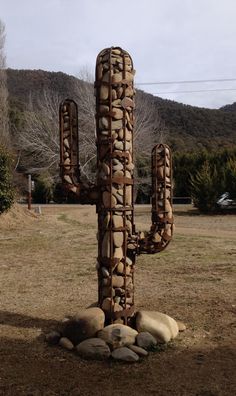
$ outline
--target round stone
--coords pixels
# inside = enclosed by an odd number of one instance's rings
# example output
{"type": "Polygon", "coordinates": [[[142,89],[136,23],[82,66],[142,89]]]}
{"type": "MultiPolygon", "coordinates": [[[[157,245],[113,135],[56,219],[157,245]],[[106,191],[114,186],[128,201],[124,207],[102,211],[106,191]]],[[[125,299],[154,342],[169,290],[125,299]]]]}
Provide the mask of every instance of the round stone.
{"type": "Polygon", "coordinates": [[[103,194],[103,203],[106,208],[112,207],[113,209],[117,203],[117,199],[107,191],[104,191],[103,194]]]}
{"type": "Polygon", "coordinates": [[[114,232],[113,235],[113,239],[115,247],[119,248],[120,247],[122,246],[124,241],[124,237],[123,232],[114,232]]]}

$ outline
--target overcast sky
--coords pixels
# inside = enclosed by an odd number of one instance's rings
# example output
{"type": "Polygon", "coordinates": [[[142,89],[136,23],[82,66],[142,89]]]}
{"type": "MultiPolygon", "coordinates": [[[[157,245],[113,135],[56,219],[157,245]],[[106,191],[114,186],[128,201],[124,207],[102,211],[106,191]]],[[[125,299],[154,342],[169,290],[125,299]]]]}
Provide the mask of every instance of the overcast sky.
{"type": "Polygon", "coordinates": [[[139,88],[165,98],[203,107],[216,108],[236,100],[236,0],[40,0],[0,0],[0,17],[6,26],[7,39],[5,47],[8,67],[20,69],[40,69],[52,71],[61,71],[75,76],[85,66],[94,71],[96,57],[99,51],[110,46],[120,46],[128,51],[132,57],[136,71],[136,83],[191,80],[226,79],[235,79],[235,81],[194,84],[145,85],[139,88]],[[209,92],[181,93],[172,93],[164,94],[164,92],[189,91],[194,90],[218,90],[209,92]],[[218,89],[228,89],[222,92],[218,89]]]}

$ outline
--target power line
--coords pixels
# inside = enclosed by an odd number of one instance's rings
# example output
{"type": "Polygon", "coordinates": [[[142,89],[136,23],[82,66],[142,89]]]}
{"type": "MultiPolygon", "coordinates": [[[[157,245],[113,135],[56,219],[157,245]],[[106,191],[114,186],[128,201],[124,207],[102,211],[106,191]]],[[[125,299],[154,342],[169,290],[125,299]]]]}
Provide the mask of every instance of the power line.
{"type": "Polygon", "coordinates": [[[155,93],[147,92],[150,94],[155,95],[172,94],[183,93],[187,93],[204,92],[208,92],[225,91],[236,91],[236,88],[226,88],[224,89],[218,89],[200,90],[196,90],[180,91],[176,91],[160,92],[155,93]]]}
{"type": "Polygon", "coordinates": [[[160,85],[175,84],[179,84],[196,83],[200,83],[219,82],[229,82],[236,81],[236,78],[226,78],[224,79],[215,79],[197,80],[192,80],[174,81],[164,81],[156,82],[138,83],[134,84],[138,86],[147,85],[160,85]]]}

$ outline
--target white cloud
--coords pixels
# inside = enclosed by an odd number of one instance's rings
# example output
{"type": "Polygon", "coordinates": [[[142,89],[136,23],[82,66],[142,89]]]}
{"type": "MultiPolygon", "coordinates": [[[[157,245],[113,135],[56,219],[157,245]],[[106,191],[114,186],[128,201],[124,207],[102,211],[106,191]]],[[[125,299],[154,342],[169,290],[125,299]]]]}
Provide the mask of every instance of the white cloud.
{"type": "MultiPolygon", "coordinates": [[[[7,37],[7,43],[6,47],[8,66],[14,68],[26,68],[51,70],[56,71],[60,70],[70,74],[76,74],[85,63],[94,67],[97,54],[101,49],[113,45],[118,45],[128,50],[133,58],[137,73],[136,81],[162,81],[225,78],[234,78],[236,66],[236,26],[235,22],[236,4],[234,0],[122,0],[115,2],[108,0],[49,0],[41,2],[37,0],[0,0],[0,18],[6,23],[7,37]]],[[[236,91],[206,93],[165,95],[166,98],[170,98],[201,106],[217,107],[236,100],[236,91]]],[[[163,91],[163,86],[153,87],[157,91],[163,91]]],[[[171,86],[165,86],[165,91],[172,91],[171,86]]],[[[188,87],[180,85],[178,89],[183,90],[188,87]]],[[[215,89],[223,85],[214,84],[215,89]]],[[[198,87],[207,89],[206,85],[198,87]]]]}

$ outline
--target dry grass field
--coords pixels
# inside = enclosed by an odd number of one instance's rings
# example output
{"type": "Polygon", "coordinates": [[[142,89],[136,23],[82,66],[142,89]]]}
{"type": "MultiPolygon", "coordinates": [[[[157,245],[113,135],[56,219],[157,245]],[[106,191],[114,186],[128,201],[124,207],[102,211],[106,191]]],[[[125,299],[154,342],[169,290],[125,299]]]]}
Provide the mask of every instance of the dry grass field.
{"type": "MultiPolygon", "coordinates": [[[[236,353],[235,320],[236,306],[235,297],[236,215],[210,216],[199,215],[189,206],[177,206],[175,212],[176,231],[174,239],[165,252],[158,255],[143,255],[138,257],[135,283],[137,309],[158,310],[184,322],[188,328],[176,340],[158,352],[152,353],[145,359],[131,365],[118,363],[114,361],[102,362],[84,361],[74,354],[56,347],[49,347],[43,340],[42,334],[56,327],[58,321],[68,314],[73,315],[97,300],[97,283],[95,267],[97,250],[96,237],[96,217],[95,208],[91,206],[52,206],[42,207],[42,215],[31,214],[24,208],[16,206],[10,213],[0,216],[0,395],[27,395],[42,396],[46,395],[97,396],[145,395],[198,396],[232,396],[236,394],[236,353]]],[[[138,230],[148,229],[150,222],[150,207],[142,206],[136,208],[136,225],[138,230]]]]}

